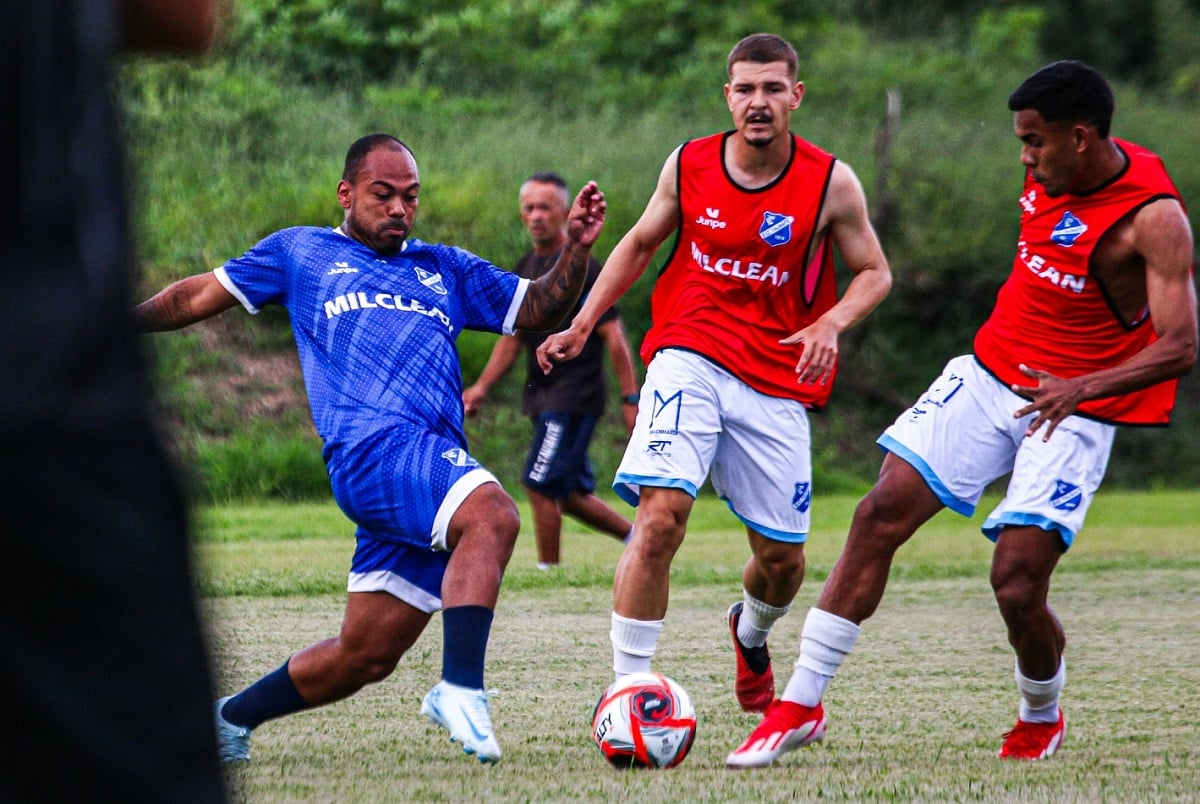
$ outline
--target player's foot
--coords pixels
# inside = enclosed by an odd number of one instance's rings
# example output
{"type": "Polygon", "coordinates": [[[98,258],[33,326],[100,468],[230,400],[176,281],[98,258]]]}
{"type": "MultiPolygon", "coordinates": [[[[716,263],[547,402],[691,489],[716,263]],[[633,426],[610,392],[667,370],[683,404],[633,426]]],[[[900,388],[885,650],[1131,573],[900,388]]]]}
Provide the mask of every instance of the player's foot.
{"type": "Polygon", "coordinates": [[[218,700],[215,705],[215,719],[218,742],[218,751],[220,759],[224,762],[249,762],[249,742],[251,730],[228,722],[222,715],[222,707],[234,696],[227,696],[218,700]]]}
{"type": "Polygon", "coordinates": [[[466,754],[475,755],[482,763],[495,763],[501,759],[501,750],[494,736],[490,715],[490,697],[496,692],[462,687],[442,680],[425,695],[420,712],[431,722],[449,730],[451,742],[459,743],[466,754]]]}
{"type": "Polygon", "coordinates": [[[768,648],[765,642],[761,647],[747,648],[741,644],[737,635],[737,627],[743,608],[743,601],[738,601],[731,605],[727,613],[727,617],[736,655],[736,670],[735,693],[740,706],[746,712],[765,712],[774,699],[775,690],[774,679],[768,648]]]}
{"type": "Polygon", "coordinates": [[[775,700],[767,710],[763,719],[742,745],[727,756],[726,763],[729,768],[744,768],[763,767],[771,764],[784,753],[823,739],[826,729],[826,720],[823,707],[819,702],[816,707],[808,707],[789,701],[775,700]]]}
{"type": "Polygon", "coordinates": [[[1065,736],[1066,727],[1064,714],[1060,707],[1057,723],[1030,723],[1018,719],[1014,728],[1003,736],[1003,744],[997,755],[1001,758],[1035,760],[1049,758],[1058,750],[1065,736]]]}

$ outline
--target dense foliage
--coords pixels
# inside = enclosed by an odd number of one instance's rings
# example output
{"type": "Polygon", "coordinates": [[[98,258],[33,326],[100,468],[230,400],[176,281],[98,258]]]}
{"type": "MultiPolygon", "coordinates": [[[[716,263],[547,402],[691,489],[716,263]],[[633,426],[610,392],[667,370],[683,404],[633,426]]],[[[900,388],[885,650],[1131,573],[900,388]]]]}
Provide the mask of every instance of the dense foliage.
{"type": "MultiPolygon", "coordinates": [[[[843,342],[844,368],[830,410],[816,422],[819,484],[861,486],[877,464],[874,436],[934,375],[948,356],[966,350],[1011,260],[1020,172],[1004,99],[1021,78],[1049,59],[1081,56],[1107,70],[1117,85],[1117,132],[1163,153],[1185,198],[1200,199],[1200,159],[1192,145],[1200,88],[1200,28],[1193,0],[1148,0],[1114,5],[1098,0],[1059,0],[1037,4],[942,0],[919,5],[869,0],[830,5],[801,0],[759,0],[730,6],[706,0],[504,0],[471,6],[440,0],[238,0],[219,47],[200,63],[132,61],[122,73],[146,292],[184,275],[211,268],[283,225],[336,223],[341,215],[333,194],[346,144],[369,130],[390,130],[412,145],[422,165],[423,203],[416,235],[464,246],[501,264],[511,264],[526,246],[514,199],[521,179],[538,169],[557,169],[575,183],[595,177],[609,194],[611,216],[598,250],[603,257],[640,212],[668,152],[684,139],[729,126],[721,91],[726,51],[739,37],[757,30],[776,30],[796,43],[808,92],[793,127],[853,166],[867,191],[898,282],[884,306],[843,342]],[[882,134],[889,94],[900,104],[899,126],[886,141],[882,134]]],[[[231,310],[215,328],[153,338],[173,433],[207,497],[323,495],[326,484],[295,371],[263,377],[252,357],[291,354],[285,315],[246,316],[231,310]]],[[[1200,380],[1188,378],[1175,427],[1168,431],[1124,433],[1109,478],[1124,484],[1187,485],[1200,479],[1186,446],[1200,428],[1200,380]]],[[[469,431],[474,451],[512,487],[529,429],[514,407],[521,379],[512,375],[469,431]]],[[[621,307],[635,345],[646,328],[653,269],[628,293],[621,307]]],[[[594,457],[600,478],[610,477],[624,439],[613,420],[603,426],[594,457]]],[[[461,341],[465,376],[472,380],[486,360],[492,337],[468,333],[461,341]]]]}

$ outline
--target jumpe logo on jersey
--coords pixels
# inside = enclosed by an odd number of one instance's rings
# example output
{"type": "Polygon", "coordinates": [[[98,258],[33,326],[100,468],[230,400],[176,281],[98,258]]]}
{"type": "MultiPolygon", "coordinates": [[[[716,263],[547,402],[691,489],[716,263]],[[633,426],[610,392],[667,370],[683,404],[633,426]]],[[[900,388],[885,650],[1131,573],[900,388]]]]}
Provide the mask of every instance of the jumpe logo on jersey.
{"type": "Polygon", "coordinates": [[[1052,230],[1051,241],[1060,246],[1068,248],[1072,247],[1078,238],[1088,231],[1089,227],[1069,211],[1066,211],[1052,230]]]}
{"type": "Polygon", "coordinates": [[[705,214],[696,218],[696,224],[713,229],[722,229],[727,228],[727,223],[720,220],[720,210],[716,208],[706,207],[705,214]]]}
{"type": "Polygon", "coordinates": [[[1060,480],[1056,480],[1056,488],[1050,499],[1050,503],[1053,508],[1064,511],[1073,511],[1080,505],[1083,499],[1082,489],[1077,485],[1060,480]]]}
{"type": "Polygon", "coordinates": [[[764,211],[762,223],[760,224],[759,235],[770,247],[777,247],[787,244],[792,238],[792,226],[795,217],[778,213],[764,211]]]}

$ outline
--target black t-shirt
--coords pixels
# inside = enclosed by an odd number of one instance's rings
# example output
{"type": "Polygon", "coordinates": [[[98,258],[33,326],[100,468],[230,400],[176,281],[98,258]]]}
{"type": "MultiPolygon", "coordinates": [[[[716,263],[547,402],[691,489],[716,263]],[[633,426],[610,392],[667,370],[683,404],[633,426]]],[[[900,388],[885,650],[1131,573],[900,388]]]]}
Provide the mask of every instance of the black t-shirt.
{"type": "MultiPolygon", "coordinates": [[[[556,330],[541,332],[521,332],[520,336],[526,351],[527,378],[522,401],[522,412],[532,417],[547,412],[600,416],[604,410],[607,392],[604,364],[604,343],[594,329],[580,354],[572,360],[557,364],[548,376],[537,365],[535,352],[550,334],[567,328],[589,293],[601,269],[600,263],[592,256],[589,260],[588,275],[579,302],[556,330]]],[[[531,251],[519,260],[514,270],[519,276],[535,280],[552,268],[558,258],[558,253],[540,258],[531,251]]],[[[615,306],[605,311],[597,321],[597,327],[616,318],[619,312],[615,306]]]]}
{"type": "Polygon", "coordinates": [[[0,438],[75,437],[113,432],[111,428],[145,421],[149,409],[145,367],[130,316],[130,252],[127,238],[122,156],[113,117],[109,62],[117,37],[115,5],[108,0],[41,0],[6,4],[0,31],[0,111],[5,139],[0,147],[0,185],[12,196],[0,221],[0,424],[0,438]]]}

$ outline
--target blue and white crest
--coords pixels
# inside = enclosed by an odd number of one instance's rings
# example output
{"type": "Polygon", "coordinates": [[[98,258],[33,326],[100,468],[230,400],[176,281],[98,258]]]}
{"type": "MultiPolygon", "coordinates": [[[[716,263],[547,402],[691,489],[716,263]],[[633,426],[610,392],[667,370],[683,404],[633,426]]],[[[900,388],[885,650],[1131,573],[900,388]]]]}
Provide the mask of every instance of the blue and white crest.
{"type": "Polygon", "coordinates": [[[414,267],[415,272],[419,281],[426,287],[441,295],[446,295],[447,291],[442,281],[442,277],[441,273],[433,274],[419,267],[414,267]]]}
{"type": "Polygon", "coordinates": [[[1074,245],[1076,239],[1085,233],[1089,227],[1069,211],[1066,211],[1058,223],[1054,226],[1051,236],[1051,241],[1058,245],[1069,248],[1074,245]]]}
{"type": "Polygon", "coordinates": [[[811,503],[812,495],[811,484],[808,482],[796,482],[794,494],[792,501],[792,507],[802,513],[807,512],[811,503]]]}
{"type": "Polygon", "coordinates": [[[794,221],[794,216],[764,211],[763,220],[760,226],[759,235],[770,246],[775,247],[787,244],[792,238],[792,225],[794,221]]]}
{"type": "Polygon", "coordinates": [[[1080,487],[1060,480],[1056,480],[1056,488],[1051,498],[1050,503],[1053,508],[1064,511],[1073,511],[1079,506],[1083,498],[1083,493],[1080,487]]]}
{"type": "Polygon", "coordinates": [[[464,450],[457,448],[452,448],[442,453],[441,457],[445,459],[454,465],[459,467],[476,466],[480,464],[473,458],[464,450]]]}

